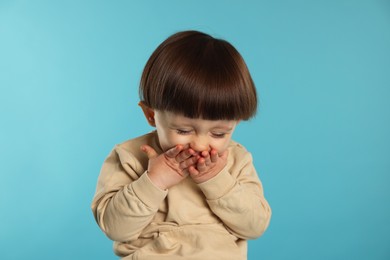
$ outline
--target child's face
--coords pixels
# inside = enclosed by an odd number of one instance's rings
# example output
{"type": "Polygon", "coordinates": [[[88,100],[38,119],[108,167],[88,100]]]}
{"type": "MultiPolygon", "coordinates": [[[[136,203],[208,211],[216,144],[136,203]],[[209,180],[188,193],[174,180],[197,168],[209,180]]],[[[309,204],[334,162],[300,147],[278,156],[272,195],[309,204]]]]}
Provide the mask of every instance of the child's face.
{"type": "Polygon", "coordinates": [[[179,144],[183,145],[187,145],[197,152],[209,151],[213,148],[217,150],[220,153],[226,150],[228,146],[238,121],[232,120],[206,120],[198,118],[196,119],[185,117],[181,115],[165,111],[160,111],[156,110],[154,118],[161,148],[165,151],[179,144]]]}

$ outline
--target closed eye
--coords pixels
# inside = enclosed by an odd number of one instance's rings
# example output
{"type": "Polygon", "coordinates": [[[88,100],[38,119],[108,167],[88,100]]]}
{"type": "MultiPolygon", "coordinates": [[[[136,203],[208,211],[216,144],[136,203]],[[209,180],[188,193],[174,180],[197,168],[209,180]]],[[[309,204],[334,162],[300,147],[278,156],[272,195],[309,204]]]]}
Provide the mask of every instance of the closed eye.
{"type": "Polygon", "coordinates": [[[177,128],[176,133],[182,135],[187,135],[191,133],[191,130],[188,130],[178,129],[177,128]]]}
{"type": "Polygon", "coordinates": [[[226,135],[226,133],[212,133],[212,136],[216,138],[224,138],[226,135]]]}

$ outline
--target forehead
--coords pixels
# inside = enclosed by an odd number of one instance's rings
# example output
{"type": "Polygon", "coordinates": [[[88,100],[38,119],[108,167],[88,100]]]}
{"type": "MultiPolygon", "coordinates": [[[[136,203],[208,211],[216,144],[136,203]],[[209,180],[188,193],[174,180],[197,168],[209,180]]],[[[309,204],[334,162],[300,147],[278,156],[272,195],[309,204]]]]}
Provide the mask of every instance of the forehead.
{"type": "Polygon", "coordinates": [[[235,120],[207,120],[200,118],[192,118],[186,117],[183,115],[167,111],[156,111],[156,116],[160,118],[164,121],[170,126],[176,127],[185,126],[197,127],[201,127],[220,128],[233,129],[237,123],[237,121],[235,120]]]}

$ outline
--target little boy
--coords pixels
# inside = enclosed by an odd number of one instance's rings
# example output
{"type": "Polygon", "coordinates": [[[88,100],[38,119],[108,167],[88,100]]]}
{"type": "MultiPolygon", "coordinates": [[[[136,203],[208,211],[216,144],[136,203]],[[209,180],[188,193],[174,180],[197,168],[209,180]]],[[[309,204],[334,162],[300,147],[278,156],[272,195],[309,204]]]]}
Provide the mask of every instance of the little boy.
{"type": "Polygon", "coordinates": [[[99,178],[92,208],[96,221],[105,234],[114,241],[114,252],[124,259],[224,259],[247,259],[247,239],[255,239],[264,232],[270,222],[271,210],[264,196],[262,186],[252,162],[251,154],[241,145],[231,140],[233,132],[240,120],[247,120],[255,115],[257,107],[257,94],[251,77],[242,57],[230,43],[196,31],[183,31],[170,36],[152,54],[143,71],[140,87],[140,105],[148,123],[157,130],[117,145],[104,162],[99,178]]]}

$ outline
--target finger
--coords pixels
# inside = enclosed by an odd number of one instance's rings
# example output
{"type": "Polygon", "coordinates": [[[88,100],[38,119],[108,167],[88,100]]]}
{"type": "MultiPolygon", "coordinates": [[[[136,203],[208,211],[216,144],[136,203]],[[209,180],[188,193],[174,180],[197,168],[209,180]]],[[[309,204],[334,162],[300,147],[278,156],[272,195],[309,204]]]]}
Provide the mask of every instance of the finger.
{"type": "Polygon", "coordinates": [[[139,148],[147,155],[148,159],[150,159],[154,158],[158,156],[157,152],[150,146],[148,145],[143,145],[139,148]]]}
{"type": "Polygon", "coordinates": [[[182,145],[176,145],[176,146],[170,149],[165,152],[166,156],[171,157],[169,158],[174,158],[182,151],[183,147],[182,145]]]}
{"type": "Polygon", "coordinates": [[[219,156],[217,150],[213,149],[210,153],[210,159],[212,163],[213,161],[213,163],[217,162],[219,156]]]}
{"type": "Polygon", "coordinates": [[[205,171],[207,168],[206,163],[205,165],[205,160],[204,158],[200,158],[198,161],[197,166],[196,164],[196,169],[201,173],[205,171]]]}
{"type": "Polygon", "coordinates": [[[184,169],[182,172],[182,176],[186,177],[189,176],[189,170],[188,169],[184,169]]]}
{"type": "Polygon", "coordinates": [[[183,169],[188,168],[190,166],[195,164],[199,158],[195,156],[194,156],[192,157],[191,157],[185,160],[180,163],[180,168],[183,169]]]}
{"type": "Polygon", "coordinates": [[[190,149],[185,149],[180,152],[175,158],[177,162],[181,162],[189,158],[195,154],[195,151],[193,149],[189,148],[190,149]]]}
{"type": "Polygon", "coordinates": [[[192,176],[190,177],[195,177],[199,175],[199,171],[193,166],[190,166],[187,170],[188,170],[188,173],[192,176]]]}
{"type": "Polygon", "coordinates": [[[201,154],[204,159],[204,162],[206,166],[208,166],[212,163],[210,155],[211,154],[207,151],[203,151],[201,154]]]}

